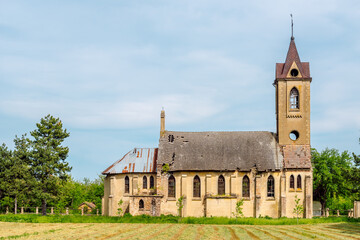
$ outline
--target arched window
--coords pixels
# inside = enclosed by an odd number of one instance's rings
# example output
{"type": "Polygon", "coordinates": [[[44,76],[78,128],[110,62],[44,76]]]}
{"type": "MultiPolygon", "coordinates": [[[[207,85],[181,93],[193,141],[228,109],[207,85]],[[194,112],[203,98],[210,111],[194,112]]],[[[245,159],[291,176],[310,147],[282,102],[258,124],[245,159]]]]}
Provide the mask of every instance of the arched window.
{"type": "Polygon", "coordinates": [[[200,197],[201,195],[201,184],[200,179],[197,175],[194,177],[193,186],[193,197],[200,197]]]}
{"type": "Polygon", "coordinates": [[[144,207],[144,201],[141,199],[139,202],[139,209],[143,209],[144,207]]]}
{"type": "Polygon", "coordinates": [[[175,179],[173,175],[171,175],[168,180],[168,197],[172,197],[175,198],[175,179]]]}
{"type": "Polygon", "coordinates": [[[218,179],[218,195],[225,195],[225,179],[221,174],[218,179]]]}
{"type": "Polygon", "coordinates": [[[129,178],[127,175],[125,178],[125,193],[129,193],[129,187],[130,189],[129,184],[129,178]]]}
{"type": "Polygon", "coordinates": [[[154,188],[154,177],[152,176],[150,176],[150,189],[154,188]]]}
{"type": "Polygon", "coordinates": [[[292,174],[290,177],[290,189],[294,189],[295,188],[295,184],[294,177],[292,174]]]}
{"type": "Polygon", "coordinates": [[[242,183],[242,197],[250,197],[250,182],[248,176],[245,175],[243,178],[242,183]]]}
{"type": "Polygon", "coordinates": [[[267,197],[274,197],[275,193],[274,195],[274,180],[273,176],[270,175],[268,178],[267,183],[267,197]]]}
{"type": "Polygon", "coordinates": [[[290,109],[299,109],[299,94],[298,90],[294,87],[290,92],[290,109]]]}
{"type": "Polygon", "coordinates": [[[143,189],[147,189],[147,178],[145,175],[143,178],[143,189]]]}
{"type": "Polygon", "coordinates": [[[302,189],[301,181],[301,177],[299,174],[297,177],[297,189],[302,189]]]}

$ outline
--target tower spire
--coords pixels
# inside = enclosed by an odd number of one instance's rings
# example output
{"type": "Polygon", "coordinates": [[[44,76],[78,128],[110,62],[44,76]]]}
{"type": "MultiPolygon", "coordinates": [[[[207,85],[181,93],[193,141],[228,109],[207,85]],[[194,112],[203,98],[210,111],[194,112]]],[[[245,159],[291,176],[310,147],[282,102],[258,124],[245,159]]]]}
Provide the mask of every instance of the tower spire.
{"type": "Polygon", "coordinates": [[[293,31],[293,16],[294,15],[290,14],[291,18],[291,40],[294,40],[293,31]]]}

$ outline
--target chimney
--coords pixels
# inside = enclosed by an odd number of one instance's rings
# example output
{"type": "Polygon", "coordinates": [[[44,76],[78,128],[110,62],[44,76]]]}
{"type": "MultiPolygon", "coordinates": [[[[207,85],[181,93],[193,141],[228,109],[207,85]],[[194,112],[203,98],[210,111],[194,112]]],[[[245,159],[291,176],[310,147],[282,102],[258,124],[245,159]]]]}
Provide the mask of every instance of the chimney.
{"type": "Polygon", "coordinates": [[[162,109],[161,114],[161,120],[160,133],[160,137],[164,137],[165,133],[165,113],[164,109],[162,109]]]}

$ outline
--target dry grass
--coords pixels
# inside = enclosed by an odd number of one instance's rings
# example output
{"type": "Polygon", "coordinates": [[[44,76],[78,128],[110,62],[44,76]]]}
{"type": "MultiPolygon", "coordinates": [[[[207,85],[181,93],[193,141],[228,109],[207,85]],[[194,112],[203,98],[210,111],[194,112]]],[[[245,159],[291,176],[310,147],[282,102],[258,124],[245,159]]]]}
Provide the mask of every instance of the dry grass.
{"type": "Polygon", "coordinates": [[[178,240],[195,239],[248,239],[252,240],[263,239],[293,239],[297,240],[304,239],[355,239],[360,240],[360,224],[340,223],[324,224],[302,225],[295,226],[291,225],[274,226],[264,225],[203,225],[181,224],[132,224],[110,223],[22,223],[0,222],[0,240],[5,239],[98,239],[157,239],[161,240],[170,239],[178,240]]]}

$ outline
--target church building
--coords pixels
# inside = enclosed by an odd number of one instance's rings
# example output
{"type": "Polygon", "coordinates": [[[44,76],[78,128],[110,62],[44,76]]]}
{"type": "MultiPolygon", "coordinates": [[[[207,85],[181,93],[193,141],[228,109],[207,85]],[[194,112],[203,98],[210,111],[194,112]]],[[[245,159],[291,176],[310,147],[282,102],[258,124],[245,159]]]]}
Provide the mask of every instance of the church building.
{"type": "Polygon", "coordinates": [[[104,194],[102,206],[102,215],[119,216],[118,208],[133,215],[145,214],[155,216],[170,214],[179,215],[177,203],[181,200],[183,207],[180,214],[184,216],[204,217],[219,216],[234,217],[236,204],[239,200],[243,199],[243,213],[245,217],[253,217],[268,216],[273,218],[294,216],[295,198],[299,199],[304,208],[303,218],[312,218],[313,186],[310,144],[310,84],[312,80],[308,62],[301,62],[293,37],[292,36],[285,63],[276,63],[274,86],[275,92],[277,133],[264,131],[194,132],[182,132],[165,130],[165,111],[161,111],[160,137],[158,148],[134,148],[101,173],[107,176],[104,181],[104,194]]]}

